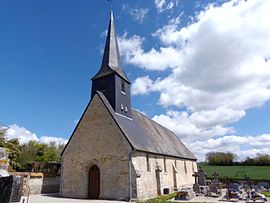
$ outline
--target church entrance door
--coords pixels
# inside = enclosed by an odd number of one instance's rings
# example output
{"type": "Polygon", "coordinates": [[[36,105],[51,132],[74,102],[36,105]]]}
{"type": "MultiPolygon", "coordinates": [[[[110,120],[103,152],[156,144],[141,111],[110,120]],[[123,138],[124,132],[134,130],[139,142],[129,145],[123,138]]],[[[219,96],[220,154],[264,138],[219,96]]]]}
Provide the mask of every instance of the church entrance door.
{"type": "Polygon", "coordinates": [[[95,165],[93,165],[90,170],[89,173],[89,178],[88,193],[88,197],[91,199],[97,199],[99,198],[100,190],[100,172],[99,168],[95,165]]]}

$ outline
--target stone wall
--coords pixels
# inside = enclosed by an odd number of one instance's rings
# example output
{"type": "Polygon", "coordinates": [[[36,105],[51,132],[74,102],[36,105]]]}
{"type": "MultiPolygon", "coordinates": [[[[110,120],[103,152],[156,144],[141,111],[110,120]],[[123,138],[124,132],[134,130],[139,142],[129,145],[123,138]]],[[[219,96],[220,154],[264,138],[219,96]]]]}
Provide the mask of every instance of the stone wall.
{"type": "Polygon", "coordinates": [[[23,177],[24,191],[24,195],[28,195],[28,192],[29,190],[27,186],[31,187],[30,188],[30,194],[40,194],[53,193],[57,193],[59,192],[60,184],[60,176],[47,177],[42,173],[22,172],[11,172],[10,174],[14,176],[19,177],[19,176],[23,177]]]}
{"type": "Polygon", "coordinates": [[[41,192],[42,194],[51,193],[58,193],[60,188],[60,176],[48,177],[45,176],[43,179],[42,189],[41,192]]]}
{"type": "Polygon", "coordinates": [[[30,176],[28,180],[28,182],[30,189],[30,194],[42,194],[53,193],[57,193],[59,192],[60,184],[60,178],[59,176],[51,177],[44,177],[43,175],[41,176],[30,176]]]}
{"type": "Polygon", "coordinates": [[[128,156],[131,150],[131,147],[111,116],[99,97],[96,95],[86,110],[73,135],[62,156],[61,177],[61,182],[60,195],[65,197],[82,198],[88,198],[89,172],[90,168],[94,165],[97,165],[100,171],[100,199],[129,199],[129,167],[128,156]]]}
{"type": "Polygon", "coordinates": [[[139,175],[136,180],[137,190],[137,198],[140,200],[148,198],[157,196],[158,194],[157,190],[158,190],[156,173],[156,169],[160,170],[159,174],[160,178],[160,191],[162,195],[165,188],[168,188],[170,193],[174,191],[175,189],[188,186],[192,186],[196,180],[191,176],[197,169],[197,165],[195,161],[186,160],[178,158],[157,155],[149,153],[148,155],[149,159],[149,172],[147,166],[147,153],[143,152],[137,152],[133,154],[132,161],[135,169],[139,175]],[[164,158],[166,165],[166,172],[164,166],[164,158]],[[175,173],[175,178],[173,177],[175,173]]]}

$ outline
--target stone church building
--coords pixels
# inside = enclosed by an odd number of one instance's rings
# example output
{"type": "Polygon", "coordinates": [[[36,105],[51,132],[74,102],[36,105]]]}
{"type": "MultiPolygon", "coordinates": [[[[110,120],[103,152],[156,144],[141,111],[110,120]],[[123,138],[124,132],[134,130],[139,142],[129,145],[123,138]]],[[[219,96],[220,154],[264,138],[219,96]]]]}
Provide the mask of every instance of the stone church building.
{"type": "Polygon", "coordinates": [[[62,153],[61,178],[60,195],[65,197],[99,199],[111,199],[126,200],[135,199],[140,200],[171,192],[183,186],[188,186],[194,184],[194,177],[191,176],[197,169],[196,158],[179,139],[173,132],[157,123],[141,113],[131,108],[130,87],[131,83],[122,68],[114,24],[113,15],[111,14],[104,53],[101,68],[92,79],[92,88],[91,99],[67,144],[62,153]]]}

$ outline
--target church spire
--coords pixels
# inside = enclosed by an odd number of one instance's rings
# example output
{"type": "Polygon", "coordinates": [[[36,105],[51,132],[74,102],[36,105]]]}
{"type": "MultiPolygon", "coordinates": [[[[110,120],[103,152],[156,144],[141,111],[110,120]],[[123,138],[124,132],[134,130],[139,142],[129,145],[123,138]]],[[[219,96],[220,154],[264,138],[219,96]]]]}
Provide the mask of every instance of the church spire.
{"type": "Polygon", "coordinates": [[[97,79],[110,74],[112,73],[116,73],[117,74],[123,79],[130,84],[130,82],[124,72],[122,67],[117,39],[115,30],[113,13],[111,9],[110,18],[110,20],[107,35],[103,58],[100,70],[97,73],[92,79],[93,80],[97,79]]]}
{"type": "Polygon", "coordinates": [[[102,92],[107,99],[111,106],[115,112],[124,116],[130,118],[132,117],[131,112],[130,85],[131,84],[124,72],[122,68],[117,40],[114,24],[113,14],[111,11],[111,14],[106,41],[101,67],[97,73],[92,79],[92,83],[91,98],[93,98],[97,91],[102,92]]]}

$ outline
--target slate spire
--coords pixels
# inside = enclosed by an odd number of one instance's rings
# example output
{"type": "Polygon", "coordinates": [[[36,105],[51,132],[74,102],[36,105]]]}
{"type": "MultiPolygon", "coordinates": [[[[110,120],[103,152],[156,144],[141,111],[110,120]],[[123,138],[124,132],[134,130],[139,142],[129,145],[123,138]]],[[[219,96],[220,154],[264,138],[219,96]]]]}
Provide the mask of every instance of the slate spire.
{"type": "Polygon", "coordinates": [[[118,75],[123,79],[130,84],[130,82],[124,72],[122,67],[117,39],[115,30],[113,13],[111,10],[110,18],[105,47],[104,51],[103,58],[100,70],[97,73],[92,79],[93,80],[97,79],[110,74],[112,73],[116,73],[118,75]]]}
{"type": "Polygon", "coordinates": [[[120,59],[120,54],[115,30],[113,14],[111,10],[110,19],[104,52],[101,67],[97,74],[92,78],[92,82],[91,99],[98,91],[104,95],[107,99],[115,112],[129,118],[132,118],[131,102],[130,91],[130,86],[131,84],[124,72],[122,66],[120,59]]]}

